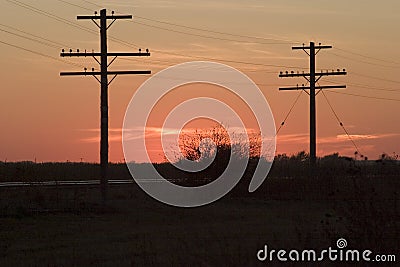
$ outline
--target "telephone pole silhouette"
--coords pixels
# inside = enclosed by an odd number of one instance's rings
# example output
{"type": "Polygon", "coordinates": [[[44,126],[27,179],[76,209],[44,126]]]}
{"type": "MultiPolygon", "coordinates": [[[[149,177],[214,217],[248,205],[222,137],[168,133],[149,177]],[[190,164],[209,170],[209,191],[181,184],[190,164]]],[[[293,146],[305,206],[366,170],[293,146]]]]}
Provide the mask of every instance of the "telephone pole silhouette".
{"type": "Polygon", "coordinates": [[[310,85],[308,86],[303,85],[301,86],[282,88],[279,88],[279,90],[304,90],[309,89],[309,94],[306,90],[310,97],[310,168],[312,177],[315,173],[316,157],[316,106],[315,97],[321,90],[325,89],[329,89],[346,88],[346,85],[332,85],[324,86],[316,85],[323,76],[327,76],[348,75],[344,68],[342,71],[338,69],[335,72],[335,70],[323,72],[316,72],[316,55],[323,49],[329,49],[333,47],[320,44],[316,46],[314,42],[310,42],[309,46],[304,45],[299,47],[292,47],[292,50],[302,50],[310,57],[310,62],[309,73],[302,73],[291,71],[290,74],[287,70],[286,73],[280,72],[279,77],[304,77],[310,85]],[[316,90],[319,90],[317,93],[316,90]]]}
{"type": "Polygon", "coordinates": [[[107,15],[106,9],[102,9],[99,16],[96,11],[94,16],[77,16],[77,20],[92,20],[100,30],[100,52],[79,52],[79,49],[75,52],[70,51],[66,52],[62,49],[61,57],[93,57],[100,66],[100,71],[94,71],[94,67],[90,73],[85,67],[84,72],[61,72],[59,76],[83,76],[92,75],[101,85],[101,105],[100,109],[101,115],[100,161],[101,171],[101,194],[103,207],[105,207],[107,199],[107,195],[108,179],[107,175],[108,169],[108,87],[113,80],[119,75],[134,74],[151,74],[151,71],[108,71],[108,67],[114,62],[116,58],[121,56],[125,57],[150,56],[148,49],[142,53],[140,48],[138,53],[109,53],[107,47],[107,31],[116,20],[121,19],[132,19],[132,15],[114,15],[113,11],[111,15],[107,15]],[[108,75],[113,75],[112,79],[108,82],[108,75]],[[109,63],[108,61],[108,57],[114,57],[109,63]],[[111,23],[107,24],[110,19],[111,23]],[[96,21],[100,20],[100,24],[96,21]],[[100,79],[96,76],[100,75],[100,79]],[[100,57],[100,60],[96,57],[100,57]]]}

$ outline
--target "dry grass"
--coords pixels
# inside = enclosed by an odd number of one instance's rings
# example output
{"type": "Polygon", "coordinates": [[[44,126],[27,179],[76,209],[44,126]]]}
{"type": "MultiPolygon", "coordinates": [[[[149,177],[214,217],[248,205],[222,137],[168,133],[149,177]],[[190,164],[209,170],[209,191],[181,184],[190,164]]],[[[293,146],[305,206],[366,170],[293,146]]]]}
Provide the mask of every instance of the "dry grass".
{"type": "Polygon", "coordinates": [[[256,258],[256,252],[266,244],[277,249],[325,248],[334,245],[338,238],[345,237],[352,248],[369,249],[378,253],[397,253],[400,242],[400,215],[398,190],[400,181],[397,175],[365,176],[362,172],[346,177],[330,175],[313,179],[303,178],[269,178],[253,195],[246,192],[249,180],[248,176],[229,194],[219,201],[204,207],[189,209],[175,208],[160,203],[150,198],[135,185],[110,186],[108,210],[104,211],[97,205],[100,195],[97,187],[41,187],[0,189],[0,266],[212,266],[255,266],[260,264],[256,258]]]}
{"type": "Polygon", "coordinates": [[[197,266],[253,266],[258,263],[255,254],[265,243],[274,248],[291,248],[324,247],[332,245],[340,237],[345,237],[353,247],[377,249],[381,252],[394,253],[399,243],[399,219],[393,215],[400,210],[395,211],[394,198],[387,197],[376,203],[381,209],[360,208],[361,199],[353,198],[353,203],[341,197],[343,193],[335,191],[338,196],[327,196],[326,199],[308,196],[302,199],[290,200],[293,195],[301,196],[289,188],[286,193],[274,194],[254,197],[250,195],[241,197],[232,194],[213,204],[201,208],[187,209],[175,208],[156,202],[134,186],[113,186],[110,191],[111,200],[107,212],[102,212],[96,203],[99,196],[97,188],[33,188],[23,192],[19,189],[1,192],[0,266],[186,266],[190,264],[197,266]],[[381,221],[386,222],[382,229],[377,228],[372,223],[378,215],[382,217],[381,221]],[[377,240],[382,236],[382,232],[386,233],[385,239],[377,240]],[[368,239],[375,240],[375,244],[370,243],[368,239]],[[280,198],[272,199],[274,195],[280,198]]]}

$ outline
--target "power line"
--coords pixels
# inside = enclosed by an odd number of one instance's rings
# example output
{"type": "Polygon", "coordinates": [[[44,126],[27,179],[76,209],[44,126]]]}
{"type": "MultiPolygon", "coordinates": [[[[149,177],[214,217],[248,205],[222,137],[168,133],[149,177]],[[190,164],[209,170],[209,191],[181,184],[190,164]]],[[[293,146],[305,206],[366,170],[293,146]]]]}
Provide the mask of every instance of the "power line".
{"type": "Polygon", "coordinates": [[[306,69],[307,68],[293,66],[281,65],[274,64],[256,63],[243,61],[235,60],[231,60],[216,58],[211,57],[197,56],[191,55],[191,56],[179,53],[173,52],[167,52],[159,50],[152,49],[152,51],[158,52],[163,54],[179,56],[189,58],[193,58],[205,60],[210,60],[224,62],[242,64],[246,65],[261,66],[271,67],[282,68],[302,69],[306,69]]]}
{"type": "Polygon", "coordinates": [[[284,119],[280,125],[277,131],[276,132],[275,136],[277,136],[281,129],[283,127],[292,111],[297,103],[300,97],[303,92],[302,89],[299,94],[297,96],[295,100],[289,110],[284,119]]]}
{"type": "Polygon", "coordinates": [[[393,80],[377,77],[372,76],[358,73],[354,72],[351,72],[352,75],[361,76],[359,77],[364,77],[377,80],[389,82],[400,84],[400,81],[393,80]]]}
{"type": "MultiPolygon", "coordinates": [[[[256,63],[248,62],[233,60],[229,60],[213,58],[200,56],[190,56],[183,54],[179,53],[167,52],[159,50],[152,49],[153,52],[157,52],[159,53],[190,58],[194,58],[206,60],[211,60],[224,62],[233,63],[262,66],[273,67],[282,68],[282,67],[286,68],[303,69],[307,69],[305,68],[292,66],[282,65],[268,64],[256,63]]],[[[148,25],[143,23],[131,21],[131,22],[144,25],[151,27],[163,29],[166,29],[164,28],[160,27],[151,25],[148,25]]],[[[224,40],[237,41],[237,40],[228,39],[215,37],[216,38],[212,37],[209,38],[224,40]]],[[[92,2],[88,1],[83,1],[89,3],[98,7],[100,7],[100,6],[92,2]]],[[[205,37],[208,38],[209,36],[200,35],[196,35],[197,36],[205,37]]],[[[87,8],[78,5],[74,5],[85,9],[87,8]]],[[[186,33],[191,35],[195,35],[195,34],[186,33]]],[[[126,42],[125,43],[129,45],[131,44],[127,42],[126,42]]],[[[185,33],[187,32],[182,32],[178,31],[181,33],[185,33]]],[[[176,30],[172,30],[170,31],[174,31],[176,30]]]]}
{"type": "Polygon", "coordinates": [[[348,57],[344,56],[331,52],[329,53],[335,56],[349,60],[354,61],[371,65],[387,68],[400,68],[400,66],[392,66],[380,64],[378,63],[370,62],[358,59],[348,57]]]}
{"type": "MultiPolygon", "coordinates": [[[[174,23],[159,20],[153,19],[148,18],[140,16],[134,16],[137,18],[150,21],[168,25],[180,27],[188,29],[206,32],[224,35],[237,37],[244,38],[262,40],[276,41],[281,42],[285,42],[285,44],[297,43],[299,43],[291,40],[278,39],[270,38],[255,36],[236,34],[217,31],[208,29],[200,28],[174,23]]],[[[260,44],[264,44],[266,43],[262,43],[260,44]]]]}
{"type": "MultiPolygon", "coordinates": [[[[281,42],[285,43],[271,43],[255,42],[261,44],[282,44],[299,43],[298,41],[279,39],[270,38],[255,36],[243,35],[224,32],[207,29],[190,26],[154,19],[149,18],[141,16],[134,16],[137,18],[158,23],[189,29],[193,30],[206,32],[224,35],[250,39],[267,40],[281,42]]],[[[229,39],[210,36],[207,36],[190,33],[175,30],[161,27],[142,23],[135,21],[131,21],[131,22],[146,26],[160,29],[179,33],[197,36],[207,38],[232,41],[241,42],[240,40],[235,40],[229,39]]],[[[364,55],[347,50],[338,48],[336,49],[338,50],[363,57],[389,63],[396,64],[400,64],[399,62],[391,61],[386,60],[364,55]]],[[[362,61],[357,61],[361,62],[385,67],[392,67],[390,66],[384,65],[362,61]]],[[[357,60],[346,57],[332,53],[337,56],[352,60],[357,60]]],[[[83,1],[95,5],[99,7],[101,6],[89,1],[83,1]]]]}
{"type": "MultiPolygon", "coordinates": [[[[248,62],[235,60],[230,60],[199,56],[187,55],[180,53],[169,52],[158,50],[153,50],[151,51],[163,54],[178,56],[189,58],[193,58],[205,60],[210,60],[231,63],[243,64],[247,65],[260,66],[272,67],[281,68],[305,69],[300,67],[282,65],[268,64],[248,62]]],[[[95,31],[88,28],[72,22],[43,10],[34,7],[16,0],[5,0],[18,6],[22,7],[37,13],[58,21],[93,34],[97,34],[95,31]]],[[[124,41],[120,39],[110,36],[110,40],[120,43],[129,47],[136,47],[136,48],[140,47],[139,45],[124,41]]]]}
{"type": "MultiPolygon", "coordinates": [[[[158,76],[157,79],[169,80],[176,81],[187,81],[187,79],[183,77],[170,76],[166,76],[162,75],[164,76],[158,76]]],[[[254,82],[257,86],[272,87],[279,86],[279,84],[271,84],[259,83],[254,81],[254,82]]],[[[248,83],[236,82],[232,82],[232,84],[243,85],[247,84],[248,83]]],[[[221,81],[215,81],[218,83],[223,83],[222,79],[221,81]]],[[[89,72],[88,74],[90,74],[89,72]]]]}
{"type": "MultiPolygon", "coordinates": [[[[42,10],[16,0],[6,0],[11,3],[32,11],[71,26],[97,35],[95,31],[91,29],[72,22],[65,19],[57,16],[49,12],[42,10]]],[[[189,58],[194,58],[206,60],[212,60],[224,62],[241,64],[282,68],[280,67],[299,69],[306,69],[306,68],[290,66],[283,65],[265,64],[260,64],[249,62],[238,61],[232,60],[228,60],[198,56],[191,56],[180,53],[176,53],[158,50],[152,50],[158,53],[189,58]]],[[[139,45],[134,43],[125,41],[109,35],[109,39],[113,41],[124,45],[128,47],[132,47],[139,48],[139,45]]],[[[352,74],[369,78],[374,79],[397,83],[400,83],[399,81],[390,80],[356,73],[352,73],[352,74]]],[[[90,9],[80,5],[69,3],[63,0],[58,0],[58,1],[77,7],[81,8],[85,10],[90,10],[90,9]]],[[[224,34],[233,36],[244,37],[244,36],[228,33],[219,32],[215,31],[215,33],[224,34]]],[[[208,30],[192,27],[176,24],[177,25],[184,27],[192,28],[197,30],[201,30],[208,31],[208,30]]],[[[90,1],[82,1],[96,6],[101,8],[101,6],[90,1]]],[[[264,39],[263,37],[249,36],[245,36],[258,39],[259,38],[264,39]]],[[[162,23],[168,24],[169,22],[153,20],[162,23]]],[[[135,16],[138,18],[152,20],[144,17],[135,16]]],[[[339,50],[354,53],[343,49],[339,50]]],[[[169,24],[174,25],[174,22],[169,24]]]]}
{"type": "MultiPolygon", "coordinates": [[[[137,18],[162,24],[184,28],[199,31],[206,32],[223,35],[242,38],[254,39],[268,41],[272,41],[283,42],[286,44],[300,43],[298,41],[288,40],[283,39],[271,38],[256,36],[237,34],[224,32],[213,30],[196,27],[175,23],[159,20],[135,15],[135,18],[137,18]]],[[[103,7],[93,2],[85,0],[81,0],[84,2],[88,3],[100,8],[103,7]]],[[[259,43],[262,44],[270,44],[268,43],[259,43]]],[[[153,25],[149,25],[145,24],[150,27],[153,25]]],[[[85,7],[80,6],[81,8],[85,8],[86,9],[85,7]]],[[[62,0],[58,0],[63,2],[65,2],[62,0]]],[[[170,29],[162,28],[168,30],[170,29]]],[[[137,23],[139,22],[134,22],[137,23]]]]}
{"type": "MultiPolygon", "coordinates": [[[[163,27],[157,26],[135,21],[130,21],[133,23],[148,27],[154,28],[171,32],[193,36],[211,39],[218,40],[228,41],[242,43],[249,43],[250,41],[239,40],[231,39],[220,37],[210,36],[193,33],[186,32],[163,27]]],[[[252,41],[250,42],[259,44],[268,45],[282,45],[282,44],[286,45],[289,43],[285,42],[267,42],[269,43],[263,42],[256,42],[252,41]]]]}
{"type": "Polygon", "coordinates": [[[334,109],[330,102],[329,101],[323,90],[321,91],[325,99],[338,122],[339,124],[346,134],[349,140],[351,141],[355,148],[358,154],[360,154],[362,158],[364,157],[363,154],[360,153],[360,151],[358,147],[354,141],[351,137],[349,133],[345,127],[344,126],[334,109]]]}
{"type": "Polygon", "coordinates": [[[400,64],[400,62],[392,61],[378,58],[369,56],[367,55],[365,55],[348,50],[339,48],[336,48],[336,49],[344,52],[347,53],[362,57],[375,60],[378,61],[394,64],[400,64]]]}
{"type": "Polygon", "coordinates": [[[82,0],[82,1],[90,4],[95,6],[99,8],[103,8],[104,7],[93,2],[86,0],[82,0]]]}
{"type": "Polygon", "coordinates": [[[56,0],[58,1],[66,4],[72,6],[77,7],[83,9],[87,11],[93,11],[92,9],[86,8],[77,4],[71,3],[67,1],[63,0],[56,0]]]}
{"type": "Polygon", "coordinates": [[[271,67],[278,68],[283,68],[302,69],[302,70],[307,68],[293,66],[281,65],[272,64],[258,63],[249,62],[237,60],[220,59],[220,58],[209,57],[190,55],[186,55],[181,53],[162,51],[163,50],[152,49],[152,52],[157,52],[163,54],[171,55],[176,56],[188,58],[192,58],[204,60],[218,61],[221,62],[233,63],[246,65],[257,66],[271,67]]]}
{"type": "MultiPolygon", "coordinates": [[[[400,93],[400,89],[389,88],[385,87],[378,87],[367,85],[361,83],[357,83],[349,82],[346,84],[354,86],[353,87],[353,88],[357,88],[371,90],[380,91],[384,91],[400,93]]],[[[324,80],[331,83],[334,83],[334,81],[327,79],[324,80]]]]}
{"type": "MultiPolygon", "coordinates": [[[[284,119],[277,130],[276,130],[274,138],[278,135],[280,131],[285,124],[289,116],[293,110],[298,101],[300,97],[303,92],[304,91],[300,91],[295,100],[291,106],[289,110],[284,119]]],[[[273,149],[272,148],[272,146],[270,145],[267,150],[273,149]]]]}
{"type": "MultiPolygon", "coordinates": [[[[253,38],[264,40],[271,40],[276,42],[254,42],[260,44],[271,44],[269,45],[278,44],[287,44],[291,42],[289,42],[270,38],[253,37],[233,34],[214,31],[210,30],[206,30],[182,25],[154,20],[139,16],[134,16],[137,18],[143,19],[160,23],[176,26],[185,28],[214,33],[227,35],[232,36],[236,36],[249,38],[253,38]]],[[[194,36],[211,39],[236,42],[244,43],[248,43],[248,41],[238,40],[219,37],[203,35],[189,32],[185,32],[178,30],[157,26],[135,21],[129,21],[136,24],[144,26],[158,29],[187,35],[194,36]]],[[[67,3],[69,2],[62,0],[58,0],[58,1],[77,7],[87,10],[91,10],[87,8],[76,4],[67,3]]],[[[95,5],[99,7],[99,5],[92,3],[88,1],[84,1],[95,5]]]]}
{"type": "Polygon", "coordinates": [[[395,101],[400,102],[400,99],[391,98],[377,97],[364,95],[349,93],[344,92],[340,92],[328,90],[328,92],[338,94],[353,96],[366,98],[382,100],[395,101]]]}
{"type": "Polygon", "coordinates": [[[79,29],[93,34],[97,34],[96,30],[91,30],[91,29],[72,22],[63,18],[46,11],[37,8],[28,4],[15,0],[5,0],[10,3],[29,10],[33,12],[37,13],[52,19],[79,29]]]}
{"type": "MultiPolygon", "coordinates": [[[[184,25],[176,23],[169,22],[156,19],[149,18],[141,16],[134,16],[137,18],[158,23],[189,29],[194,30],[212,33],[236,37],[254,39],[263,40],[267,40],[285,42],[289,44],[292,43],[299,43],[299,41],[280,39],[269,38],[256,36],[244,35],[229,33],[218,31],[207,29],[184,25]]],[[[336,48],[336,49],[344,52],[362,57],[379,61],[394,64],[400,64],[400,62],[391,61],[378,58],[365,55],[348,50],[339,48],[336,48]]],[[[102,7],[90,1],[85,0],[81,0],[83,1],[90,4],[97,6],[98,7],[102,7]]],[[[157,26],[147,25],[146,26],[155,27],[157,26]]],[[[388,66],[382,65],[386,67],[388,66]]],[[[139,22],[134,22],[137,23],[139,22]]],[[[367,63],[369,62],[364,62],[367,63]]]]}
{"type": "Polygon", "coordinates": [[[80,67],[84,67],[85,66],[76,63],[65,61],[55,57],[48,55],[26,48],[13,44],[6,42],[0,40],[0,44],[1,43],[8,46],[28,52],[38,55],[55,60],[61,62],[72,65],[80,67]]]}
{"type": "Polygon", "coordinates": [[[59,48],[64,47],[71,47],[71,46],[54,41],[40,36],[36,35],[33,34],[16,28],[11,26],[0,23],[0,26],[10,29],[14,31],[18,32],[34,37],[45,41],[59,46],[59,48]]]}
{"type": "MultiPolygon", "coordinates": [[[[173,65],[184,63],[184,61],[182,62],[171,61],[165,60],[161,60],[149,59],[145,61],[148,63],[158,64],[154,67],[160,66],[164,66],[169,67],[173,65]]],[[[248,73],[246,72],[260,73],[258,72],[274,74],[277,72],[275,71],[268,70],[262,69],[251,69],[240,67],[242,68],[238,68],[240,71],[248,73]]],[[[132,58],[121,58],[121,60],[128,61],[132,61],[137,62],[137,60],[132,58]]],[[[218,71],[222,71],[226,72],[226,70],[220,70],[218,71]]],[[[264,85],[262,84],[257,84],[260,85],[264,85]]]]}
{"type": "Polygon", "coordinates": [[[398,89],[389,89],[383,88],[371,87],[360,84],[354,83],[348,83],[352,88],[356,88],[369,90],[380,91],[392,92],[396,93],[400,93],[400,90],[398,89]]]}
{"type": "Polygon", "coordinates": [[[191,58],[205,60],[219,61],[221,62],[234,63],[247,65],[258,66],[270,67],[279,68],[289,68],[298,70],[302,70],[307,69],[303,67],[293,66],[283,65],[273,64],[257,63],[244,61],[236,60],[230,60],[218,58],[201,56],[190,55],[182,54],[184,53],[170,52],[156,49],[152,49],[152,52],[157,52],[161,54],[171,55],[181,57],[187,58],[191,58]]]}
{"type": "MultiPolygon", "coordinates": [[[[0,27],[4,27],[10,29],[14,30],[12,31],[20,32],[26,35],[35,37],[36,39],[25,36],[6,30],[0,28],[0,31],[22,38],[50,47],[59,49],[60,47],[65,46],[69,46],[37,35],[32,34],[28,32],[20,30],[16,28],[3,24],[0,23],[0,27]],[[36,40],[39,39],[41,40],[36,40]],[[45,41],[40,41],[43,40],[45,41]]],[[[38,55],[43,56],[50,58],[72,65],[81,67],[85,67],[83,65],[76,63],[75,64],[67,61],[61,60],[58,58],[47,55],[33,50],[21,47],[17,45],[7,43],[12,47],[22,49],[24,50],[38,55]]]]}
{"type": "MultiPolygon", "coordinates": [[[[91,31],[91,29],[78,25],[55,15],[45,11],[35,8],[34,7],[16,0],[6,0],[9,2],[38,13],[67,24],[74,27],[87,31],[91,31]]],[[[201,30],[234,36],[243,37],[249,37],[259,39],[269,39],[267,38],[252,36],[244,36],[239,35],[208,30],[192,27],[151,19],[143,17],[137,16],[139,18],[143,19],[152,20],[161,23],[168,24],[201,30]]],[[[217,60],[219,59],[202,57],[189,56],[182,54],[162,51],[158,50],[153,50],[159,53],[185,57],[190,58],[199,58],[209,60],[217,60]]],[[[140,47],[139,45],[129,42],[110,36],[110,39],[115,42],[131,47],[132,46],[136,48],[140,47]]],[[[354,54],[368,58],[370,58],[384,62],[388,62],[387,60],[383,60],[371,57],[356,53],[343,49],[339,49],[339,50],[354,54]]],[[[80,5],[69,3],[63,0],[58,0],[58,1],[77,7],[87,10],[91,9],[84,7],[80,5]]],[[[255,64],[253,63],[245,63],[237,61],[232,61],[220,60],[218,61],[224,62],[244,64],[255,64]]],[[[399,83],[398,81],[394,81],[375,77],[366,76],[370,78],[399,83]]],[[[272,65],[272,64],[267,67],[283,67],[294,68],[290,66],[286,66],[272,65]]],[[[375,65],[387,67],[389,66],[377,64],[362,61],[362,62],[375,65]]],[[[90,1],[84,1],[84,2],[100,7],[102,7],[90,1]]],[[[353,59],[347,57],[343,57],[348,59],[353,60],[353,59]]],[[[297,69],[306,69],[302,68],[294,67],[297,69]]],[[[344,56],[334,54],[340,57],[344,56]]]]}
{"type": "MultiPolygon", "coordinates": [[[[15,5],[31,11],[57,21],[76,28],[95,35],[97,36],[97,31],[87,27],[79,25],[80,24],[75,23],[63,18],[51,13],[28,4],[26,4],[16,0],[5,0],[8,2],[15,5]]],[[[115,42],[125,45],[125,46],[138,48],[141,47],[131,42],[127,42],[125,41],[109,35],[109,39],[115,42]]]]}
{"type": "Polygon", "coordinates": [[[0,31],[22,38],[35,42],[36,42],[43,45],[54,48],[59,48],[59,46],[46,42],[45,42],[28,37],[15,33],[2,29],[0,29],[0,31]]]}
{"type": "MultiPolygon", "coordinates": [[[[257,65],[275,67],[290,67],[292,66],[284,66],[268,64],[262,64],[250,63],[241,61],[237,61],[220,59],[205,57],[188,56],[183,54],[177,53],[170,53],[162,51],[156,50],[154,51],[166,54],[171,54],[179,56],[192,58],[194,57],[204,59],[220,61],[227,62],[237,63],[244,64],[257,65]]],[[[133,44],[120,40],[118,42],[126,45],[130,47],[133,44]]],[[[34,36],[38,38],[46,40],[50,42],[60,44],[60,43],[55,42],[48,39],[47,39],[33,35],[34,36]]],[[[21,37],[29,39],[33,41],[39,42],[41,41],[34,40],[26,37],[20,36],[21,37]]],[[[110,39],[115,40],[116,38],[111,37],[110,39]]],[[[26,34],[32,35],[32,34],[24,32],[26,34]]],[[[33,9],[27,8],[35,12],[33,9]]],[[[74,24],[72,23],[68,23],[68,25],[74,24]]],[[[55,18],[51,17],[49,17],[53,19],[55,18]]],[[[41,12],[38,14],[42,14],[41,12]]],[[[57,48],[59,48],[58,45],[57,48]]],[[[291,67],[293,68],[295,68],[295,67],[291,67]]],[[[80,28],[82,27],[77,27],[80,28]]]]}

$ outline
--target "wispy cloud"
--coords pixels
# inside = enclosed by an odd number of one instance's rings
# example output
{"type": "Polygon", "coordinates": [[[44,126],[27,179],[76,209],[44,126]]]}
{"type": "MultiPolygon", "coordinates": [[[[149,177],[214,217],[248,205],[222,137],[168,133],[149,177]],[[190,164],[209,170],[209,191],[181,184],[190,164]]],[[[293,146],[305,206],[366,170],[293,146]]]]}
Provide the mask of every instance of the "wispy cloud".
{"type": "MultiPolygon", "coordinates": [[[[278,135],[278,141],[285,143],[305,143],[309,142],[309,135],[304,133],[300,134],[294,134],[278,135]]],[[[388,138],[398,136],[400,136],[400,134],[396,133],[380,133],[382,134],[376,133],[378,134],[354,134],[350,135],[351,140],[368,140],[388,138]]],[[[316,140],[320,144],[327,144],[341,142],[348,142],[350,138],[345,134],[340,134],[333,136],[320,137],[316,140]]]]}
{"type": "MultiPolygon", "coordinates": [[[[182,129],[174,128],[150,127],[145,127],[145,133],[143,127],[136,127],[127,129],[117,128],[109,128],[109,141],[112,142],[122,141],[122,132],[124,131],[126,139],[127,141],[138,140],[143,138],[150,139],[156,139],[160,138],[162,133],[165,136],[169,136],[182,134],[189,133],[187,134],[194,133],[200,129],[194,128],[186,128],[182,129]]],[[[95,133],[97,135],[79,139],[80,142],[88,143],[99,142],[100,140],[100,129],[88,128],[90,129],[79,129],[79,131],[86,132],[91,134],[95,133]]],[[[243,133],[243,129],[239,127],[229,127],[229,131],[233,132],[234,134],[239,135],[243,133]]],[[[247,133],[251,135],[259,132],[256,129],[248,128],[247,133]]]]}
{"type": "MultiPolygon", "coordinates": [[[[109,128],[109,141],[112,142],[122,141],[122,132],[124,131],[128,140],[136,140],[140,139],[144,137],[143,132],[143,127],[138,127],[129,129],[115,128],[109,128]]],[[[165,135],[171,135],[178,134],[180,130],[171,128],[164,128],[164,129],[157,127],[146,127],[145,135],[146,139],[153,138],[159,138],[161,133],[165,135]]],[[[91,143],[100,141],[100,134],[99,136],[100,130],[98,129],[78,129],[81,131],[89,133],[96,133],[96,135],[89,137],[80,139],[80,142],[91,143]]],[[[186,129],[182,132],[193,130],[191,129],[186,129]]]]}
{"type": "MultiPolygon", "coordinates": [[[[96,128],[89,128],[87,129],[77,129],[77,131],[79,131],[87,133],[92,136],[90,136],[79,139],[79,142],[86,143],[96,143],[100,142],[100,129],[96,128]]],[[[122,128],[109,128],[109,142],[117,142],[122,140],[122,128]]]]}
{"type": "MultiPolygon", "coordinates": [[[[78,129],[78,131],[89,132],[100,132],[100,129],[98,128],[89,128],[87,129],[78,129]]],[[[109,132],[118,132],[118,133],[122,132],[122,128],[109,128],[109,132]]]]}
{"type": "MultiPolygon", "coordinates": [[[[349,135],[351,139],[356,140],[377,139],[386,138],[390,137],[399,136],[400,134],[394,133],[388,133],[386,134],[357,134],[349,135]]],[[[343,139],[347,140],[350,138],[345,134],[340,134],[342,135],[337,135],[337,139],[339,140],[343,140],[343,139]]]]}

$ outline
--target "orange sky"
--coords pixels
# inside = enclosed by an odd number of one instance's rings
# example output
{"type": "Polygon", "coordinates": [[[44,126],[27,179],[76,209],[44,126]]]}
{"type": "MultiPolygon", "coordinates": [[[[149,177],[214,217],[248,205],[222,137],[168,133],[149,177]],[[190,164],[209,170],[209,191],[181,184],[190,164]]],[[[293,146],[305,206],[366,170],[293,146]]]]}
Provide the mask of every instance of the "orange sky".
{"type": "MultiPolygon", "coordinates": [[[[400,153],[400,118],[400,79],[397,74],[400,64],[400,52],[396,47],[400,40],[398,33],[400,2],[395,0],[379,1],[320,1],[315,0],[289,1],[141,1],[101,1],[12,0],[1,2],[0,41],[19,46],[54,58],[49,58],[0,43],[2,85],[0,89],[0,161],[34,160],[41,161],[84,161],[97,162],[99,157],[99,83],[91,77],[59,77],[59,71],[81,71],[82,67],[70,65],[57,61],[61,48],[99,49],[98,34],[84,31],[48,17],[54,15],[95,31],[95,25],[89,21],[76,21],[77,14],[92,14],[91,10],[99,10],[99,5],[115,11],[138,16],[132,21],[118,21],[110,28],[109,51],[137,51],[137,46],[151,49],[151,58],[119,59],[112,65],[112,69],[125,70],[151,70],[155,73],[169,66],[187,61],[213,59],[220,62],[241,70],[256,82],[269,102],[278,128],[299,92],[279,92],[277,88],[305,83],[300,79],[278,79],[278,72],[287,68],[277,66],[308,67],[308,57],[301,51],[292,51],[291,46],[312,41],[333,45],[334,49],[322,51],[317,55],[317,69],[346,69],[349,74],[344,77],[331,77],[321,80],[321,84],[347,84],[349,88],[336,90],[350,95],[326,92],[327,97],[362,153],[372,159],[383,153],[400,153]],[[181,25],[232,34],[224,35],[176,26],[181,25]],[[28,33],[45,38],[41,44],[14,34],[39,40],[28,33]],[[45,11],[48,16],[39,14],[31,9],[45,11]],[[257,36],[257,38],[243,38],[238,35],[257,36]],[[155,20],[176,24],[160,23],[155,20]],[[24,2],[29,8],[22,8],[24,2]],[[42,45],[51,41],[50,46],[42,45]],[[120,41],[132,44],[127,46],[120,41]]],[[[125,110],[135,91],[149,76],[120,76],[109,87],[110,131],[110,160],[114,162],[122,161],[121,130],[125,110]]],[[[352,156],[356,149],[345,136],[323,96],[319,94],[317,98],[317,152],[320,156],[335,152],[352,156]]],[[[308,97],[303,93],[278,136],[277,152],[289,154],[308,149],[308,97]]],[[[212,89],[199,86],[170,97],[183,100],[196,95],[214,95],[212,89]]],[[[91,58],[65,59],[89,68],[98,67],[91,58]]],[[[172,109],[175,102],[166,98],[162,110],[172,109]]]]}

